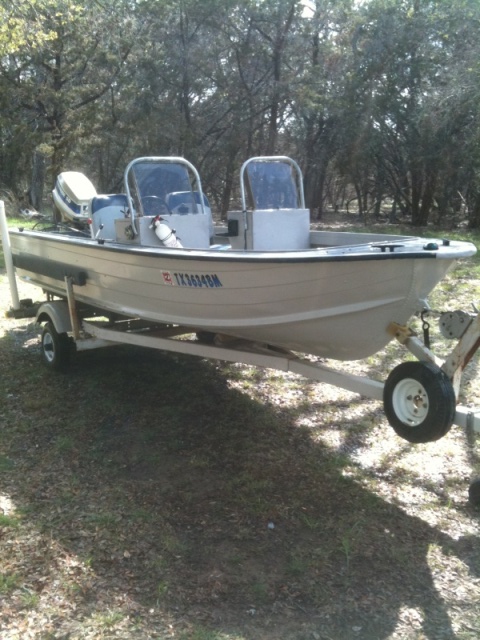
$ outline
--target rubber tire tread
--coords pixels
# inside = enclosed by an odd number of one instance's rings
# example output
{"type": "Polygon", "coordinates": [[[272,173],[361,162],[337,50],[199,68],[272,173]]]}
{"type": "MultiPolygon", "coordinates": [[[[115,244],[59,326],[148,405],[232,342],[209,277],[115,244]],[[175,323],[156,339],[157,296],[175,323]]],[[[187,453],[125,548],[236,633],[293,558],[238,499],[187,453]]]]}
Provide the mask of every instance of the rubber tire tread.
{"type": "Polygon", "coordinates": [[[41,336],[42,357],[44,362],[47,367],[55,371],[64,371],[68,364],[69,364],[72,351],[72,344],[67,334],[65,333],[58,333],[52,322],[48,321],[44,325],[41,336]],[[54,358],[50,361],[46,358],[43,344],[44,338],[47,333],[51,334],[54,353],[54,358]]]}
{"type": "Polygon", "coordinates": [[[431,362],[416,361],[403,363],[394,368],[388,377],[384,387],[383,401],[385,414],[394,431],[402,438],[412,443],[424,443],[436,441],[446,435],[452,426],[456,410],[456,398],[452,383],[444,371],[431,362]],[[393,407],[393,395],[396,385],[407,377],[417,380],[425,388],[429,401],[429,410],[423,422],[416,426],[407,425],[400,420],[393,407]]]}

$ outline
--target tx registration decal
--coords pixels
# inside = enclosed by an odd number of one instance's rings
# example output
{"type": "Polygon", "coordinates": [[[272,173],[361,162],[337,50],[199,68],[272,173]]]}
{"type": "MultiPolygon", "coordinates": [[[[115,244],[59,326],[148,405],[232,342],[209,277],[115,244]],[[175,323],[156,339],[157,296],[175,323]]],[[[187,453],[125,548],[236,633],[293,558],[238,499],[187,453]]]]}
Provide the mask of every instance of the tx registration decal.
{"type": "Polygon", "coordinates": [[[219,288],[223,286],[219,278],[216,274],[209,274],[173,273],[164,271],[162,274],[164,283],[170,285],[175,285],[184,287],[203,288],[219,288]]]}

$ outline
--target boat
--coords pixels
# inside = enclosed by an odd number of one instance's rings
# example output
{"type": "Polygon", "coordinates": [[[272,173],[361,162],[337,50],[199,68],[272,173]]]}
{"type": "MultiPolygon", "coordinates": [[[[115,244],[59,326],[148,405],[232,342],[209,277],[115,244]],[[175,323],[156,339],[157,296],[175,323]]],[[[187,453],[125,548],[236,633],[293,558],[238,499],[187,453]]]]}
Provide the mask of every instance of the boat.
{"type": "Polygon", "coordinates": [[[412,317],[428,311],[427,296],[458,260],[475,255],[476,249],[472,243],[440,238],[385,234],[325,231],[311,228],[309,211],[305,206],[302,175],[297,162],[284,156],[251,157],[240,169],[239,209],[228,212],[226,225],[214,227],[209,202],[204,194],[197,168],[182,157],[140,157],[130,162],[124,172],[124,193],[100,195],[87,179],[68,171],[57,181],[54,198],[63,221],[32,229],[1,230],[16,275],[44,290],[48,300],[35,310],[37,322],[42,326],[42,350],[46,363],[53,368],[62,368],[75,342],[77,350],[118,343],[136,344],[219,359],[239,361],[292,371],[334,384],[383,401],[388,420],[398,434],[411,442],[426,442],[443,437],[453,423],[480,428],[480,417],[457,405],[461,373],[480,345],[480,316],[455,311],[442,316],[444,334],[460,340],[450,356],[442,363],[406,326],[412,317]],[[393,370],[385,383],[337,373],[317,361],[322,358],[343,361],[362,359],[379,351],[396,338],[420,360],[402,363],[393,370]],[[207,346],[184,338],[192,334],[207,346]]]}
{"type": "MultiPolygon", "coordinates": [[[[215,235],[207,199],[203,194],[200,177],[194,166],[183,158],[144,157],[133,160],[124,171],[125,194],[93,195],[88,202],[88,230],[53,228],[45,230],[10,230],[13,260],[18,276],[57,296],[66,296],[65,275],[73,275],[76,300],[81,303],[111,313],[158,323],[179,325],[199,331],[227,335],[338,360],[366,358],[381,349],[393,338],[387,329],[392,321],[402,325],[425,307],[428,294],[458,259],[471,256],[476,250],[473,244],[451,240],[390,235],[310,230],[309,212],[305,207],[300,167],[292,160],[284,157],[261,157],[249,159],[241,168],[241,210],[228,212],[228,227],[215,235]]],[[[90,182],[82,181],[91,194],[90,182]]]]}

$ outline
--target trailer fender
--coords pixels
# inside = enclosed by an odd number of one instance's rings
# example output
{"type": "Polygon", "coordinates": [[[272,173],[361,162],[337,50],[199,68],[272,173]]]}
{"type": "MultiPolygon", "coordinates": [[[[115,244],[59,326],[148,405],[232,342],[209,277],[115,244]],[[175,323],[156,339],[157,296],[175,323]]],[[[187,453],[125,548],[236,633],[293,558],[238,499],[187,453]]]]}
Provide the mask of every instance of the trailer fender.
{"type": "Polygon", "coordinates": [[[39,308],[36,317],[36,324],[39,326],[50,320],[58,334],[66,333],[72,331],[72,327],[67,301],[50,301],[42,304],[39,308]]]}

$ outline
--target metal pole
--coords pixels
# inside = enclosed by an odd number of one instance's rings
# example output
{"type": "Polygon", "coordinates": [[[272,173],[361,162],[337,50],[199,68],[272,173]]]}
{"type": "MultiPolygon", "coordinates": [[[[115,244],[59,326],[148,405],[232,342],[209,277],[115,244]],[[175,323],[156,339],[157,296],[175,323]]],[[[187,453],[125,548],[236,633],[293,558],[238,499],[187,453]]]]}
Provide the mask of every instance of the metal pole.
{"type": "Polygon", "coordinates": [[[67,292],[67,298],[71,323],[72,327],[73,339],[78,340],[80,336],[80,323],[79,318],[77,312],[76,305],[73,288],[73,278],[70,276],[65,276],[65,281],[67,292]]]}
{"type": "Polygon", "coordinates": [[[7,226],[4,202],[0,200],[0,226],[3,249],[7,274],[9,282],[11,297],[14,310],[19,310],[21,306],[20,304],[12,256],[10,244],[10,240],[7,226]]]}

